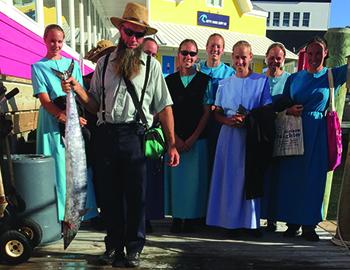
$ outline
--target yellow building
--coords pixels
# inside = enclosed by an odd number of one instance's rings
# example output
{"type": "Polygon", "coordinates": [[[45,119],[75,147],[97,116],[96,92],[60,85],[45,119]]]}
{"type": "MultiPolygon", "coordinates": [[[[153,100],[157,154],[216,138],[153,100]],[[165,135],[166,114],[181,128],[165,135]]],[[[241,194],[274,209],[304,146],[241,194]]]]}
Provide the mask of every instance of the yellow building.
{"type": "MultiPolygon", "coordinates": [[[[225,52],[222,58],[223,62],[231,64],[231,57],[232,47],[238,40],[246,40],[252,44],[254,59],[253,69],[257,72],[261,72],[263,67],[264,59],[267,48],[273,41],[265,37],[267,12],[260,10],[255,10],[250,0],[149,0],[147,3],[149,10],[150,20],[150,24],[159,31],[154,37],[160,46],[160,54],[159,58],[163,66],[163,73],[171,73],[175,70],[177,50],[179,43],[186,38],[194,39],[197,43],[199,48],[199,58],[206,59],[205,45],[209,36],[214,33],[220,33],[225,39],[225,52]]],[[[287,51],[287,62],[292,60],[293,63],[297,58],[296,54],[287,51]]]]}

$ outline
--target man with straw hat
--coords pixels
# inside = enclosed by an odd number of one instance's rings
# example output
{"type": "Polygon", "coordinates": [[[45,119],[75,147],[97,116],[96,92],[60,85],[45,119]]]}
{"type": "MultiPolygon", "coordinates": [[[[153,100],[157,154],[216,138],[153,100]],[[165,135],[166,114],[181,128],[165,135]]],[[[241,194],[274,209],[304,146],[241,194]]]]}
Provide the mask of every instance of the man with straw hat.
{"type": "MultiPolygon", "coordinates": [[[[120,38],[116,49],[110,54],[99,59],[91,83],[89,95],[72,77],[62,83],[63,90],[68,91],[72,87],[88,110],[97,114],[96,149],[96,163],[97,191],[100,195],[102,215],[106,225],[107,235],[105,239],[106,251],[99,261],[103,263],[112,263],[112,267],[139,267],[141,253],[145,242],[145,213],[144,209],[146,172],[145,159],[143,148],[143,140],[144,128],[136,114],[135,106],[126,86],[125,80],[129,79],[135,87],[136,94],[140,98],[145,81],[147,56],[142,50],[141,45],[145,35],[155,34],[157,30],[148,25],[148,12],[146,7],[137,3],[128,3],[121,18],[111,17],[112,24],[117,27],[120,33],[120,38]],[[105,75],[103,84],[102,73],[105,60],[109,55],[105,75]],[[126,257],[124,253],[124,247],[126,251],[126,257]]],[[[172,101],[162,74],[160,63],[151,57],[150,61],[149,76],[142,105],[149,127],[152,123],[153,114],[157,112],[168,144],[168,166],[177,166],[179,162],[179,155],[175,147],[174,124],[171,106],[172,101]]]]}
{"type": "Polygon", "coordinates": [[[104,55],[110,53],[116,49],[116,46],[113,45],[112,41],[103,39],[98,42],[97,41],[97,46],[93,48],[88,52],[84,58],[91,61],[91,62],[96,63],[100,57],[101,58],[104,55]]]}

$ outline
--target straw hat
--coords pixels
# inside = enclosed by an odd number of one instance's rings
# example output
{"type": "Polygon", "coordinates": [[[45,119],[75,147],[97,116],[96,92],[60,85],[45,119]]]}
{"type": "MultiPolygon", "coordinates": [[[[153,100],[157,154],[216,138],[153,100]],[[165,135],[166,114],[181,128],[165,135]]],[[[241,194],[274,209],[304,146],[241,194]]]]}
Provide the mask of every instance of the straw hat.
{"type": "Polygon", "coordinates": [[[120,27],[124,22],[128,22],[145,27],[146,27],[146,35],[151,35],[156,33],[157,31],[156,29],[149,26],[148,21],[148,11],[146,7],[145,6],[138,3],[127,3],[122,18],[115,17],[111,17],[111,21],[114,26],[116,26],[116,28],[120,29],[120,27]]]}
{"type": "Polygon", "coordinates": [[[97,46],[89,51],[85,57],[85,59],[87,59],[93,62],[97,62],[98,59],[104,55],[111,52],[116,48],[110,40],[100,40],[97,44],[97,46]]]}

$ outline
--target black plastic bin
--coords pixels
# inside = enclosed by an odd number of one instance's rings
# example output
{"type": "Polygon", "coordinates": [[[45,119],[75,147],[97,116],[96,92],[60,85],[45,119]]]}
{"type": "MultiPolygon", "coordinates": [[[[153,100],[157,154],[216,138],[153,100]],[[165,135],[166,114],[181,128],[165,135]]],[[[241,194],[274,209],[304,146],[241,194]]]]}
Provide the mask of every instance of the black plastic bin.
{"type": "Polygon", "coordinates": [[[19,214],[21,216],[30,218],[39,224],[43,232],[43,236],[41,244],[46,244],[61,239],[61,224],[58,220],[57,200],[56,189],[56,180],[55,163],[53,158],[49,156],[30,154],[19,154],[15,155],[11,155],[13,164],[15,187],[19,195],[21,196],[25,203],[25,211],[19,214]]]}

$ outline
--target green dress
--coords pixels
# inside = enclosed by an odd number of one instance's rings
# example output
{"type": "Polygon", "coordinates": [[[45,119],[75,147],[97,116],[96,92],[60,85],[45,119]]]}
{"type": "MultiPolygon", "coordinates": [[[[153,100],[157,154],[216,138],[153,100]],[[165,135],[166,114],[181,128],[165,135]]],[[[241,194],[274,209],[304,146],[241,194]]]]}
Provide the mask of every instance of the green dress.
{"type": "MultiPolygon", "coordinates": [[[[57,119],[49,113],[41,106],[39,110],[38,123],[37,125],[36,150],[38,154],[42,154],[53,157],[55,161],[56,177],[56,187],[58,211],[58,219],[63,222],[64,218],[65,203],[66,187],[65,149],[60,133],[57,119]]],[[[62,90],[60,79],[51,71],[51,68],[58,70],[62,72],[67,70],[71,62],[71,59],[63,57],[58,60],[52,60],[44,58],[32,65],[32,81],[35,98],[41,93],[47,93],[52,101],[58,97],[67,95],[62,90]]],[[[83,86],[81,71],[76,61],[75,64],[72,76],[83,86]]]]}

